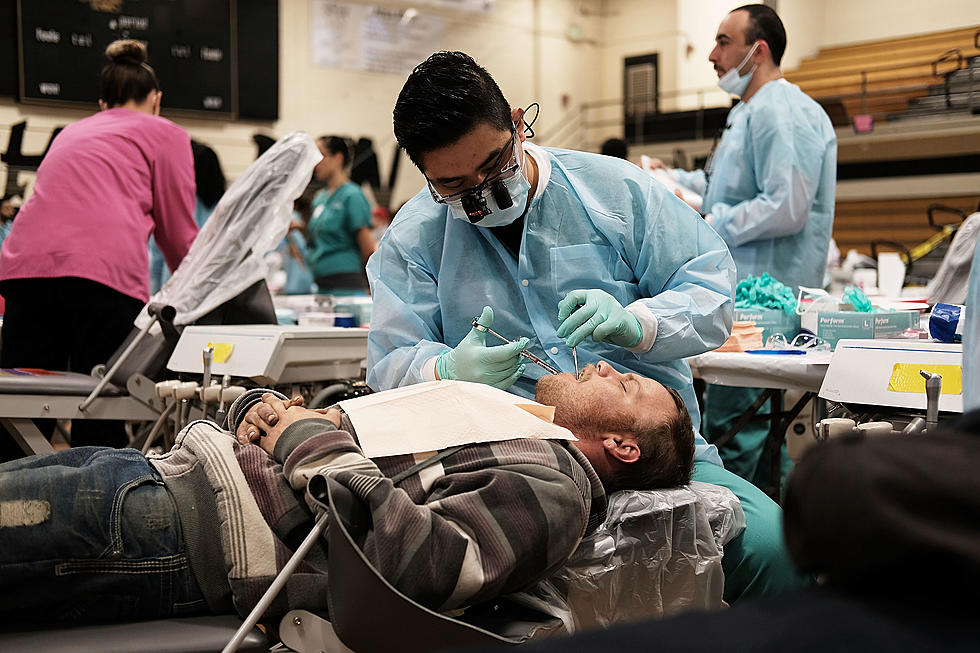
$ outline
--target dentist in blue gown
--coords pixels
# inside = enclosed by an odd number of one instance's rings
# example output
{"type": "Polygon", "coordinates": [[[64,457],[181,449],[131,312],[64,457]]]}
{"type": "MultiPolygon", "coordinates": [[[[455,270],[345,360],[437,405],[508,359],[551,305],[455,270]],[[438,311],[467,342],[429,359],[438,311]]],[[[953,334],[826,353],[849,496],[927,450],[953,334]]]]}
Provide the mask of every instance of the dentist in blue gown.
{"type": "MultiPolygon", "coordinates": [[[[694,211],[628,162],[592,154],[538,147],[526,141],[523,109],[512,110],[490,74],[463,52],[438,52],[414,69],[400,92],[394,111],[394,131],[399,143],[426,177],[426,186],[400,209],[367,268],[374,303],[368,346],[368,384],[377,391],[441,378],[486,383],[528,397],[545,371],[519,356],[524,348],[565,372],[573,370],[572,347],[577,346],[580,367],[604,359],[623,372],[635,372],[675,388],[685,400],[695,424],[696,461],[730,481],[737,496],[744,486],[721,467],[716,449],[696,434],[699,417],[689,368],[683,358],[716,348],[727,338],[732,322],[733,262],[724,243],[694,211]],[[471,327],[472,318],[515,341],[506,345],[471,327]]],[[[781,543],[778,506],[761,495],[762,519],[752,518],[743,537],[761,542],[758,548],[737,543],[724,555],[732,572],[729,599],[776,593],[794,582],[781,543]]]]}
{"type": "MultiPolygon", "coordinates": [[[[797,87],[783,79],[779,66],[786,44],[785,28],[775,11],[760,3],[733,9],[720,24],[709,60],[719,76],[719,87],[742,100],[728,114],[722,135],[704,170],[689,172],[674,170],[680,183],[702,195],[705,219],[726,241],[736,263],[738,280],[767,273],[796,292],[800,286],[823,288],[835,203],[837,141],[833,126],[822,107],[797,87]]],[[[768,460],[761,459],[769,428],[763,423],[749,424],[720,452],[727,468],[741,476],[763,486],[771,483],[768,460]]],[[[725,433],[737,417],[761,394],[761,389],[709,386],[705,394],[704,432],[711,440],[725,433]]],[[[792,464],[783,452],[783,469],[786,474],[792,464]]]]}

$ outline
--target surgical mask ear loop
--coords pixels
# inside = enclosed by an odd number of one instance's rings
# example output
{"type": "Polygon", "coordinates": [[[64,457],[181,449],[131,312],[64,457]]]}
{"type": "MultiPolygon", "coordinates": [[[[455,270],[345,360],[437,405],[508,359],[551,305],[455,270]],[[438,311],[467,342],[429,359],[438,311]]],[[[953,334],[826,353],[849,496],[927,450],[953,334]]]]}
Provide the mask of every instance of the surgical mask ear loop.
{"type": "Polygon", "coordinates": [[[757,40],[747,54],[743,59],[735,68],[736,74],[740,77],[742,77],[749,74],[749,71],[743,74],[741,71],[744,66],[748,63],[758,47],[759,41],[757,40]]]}

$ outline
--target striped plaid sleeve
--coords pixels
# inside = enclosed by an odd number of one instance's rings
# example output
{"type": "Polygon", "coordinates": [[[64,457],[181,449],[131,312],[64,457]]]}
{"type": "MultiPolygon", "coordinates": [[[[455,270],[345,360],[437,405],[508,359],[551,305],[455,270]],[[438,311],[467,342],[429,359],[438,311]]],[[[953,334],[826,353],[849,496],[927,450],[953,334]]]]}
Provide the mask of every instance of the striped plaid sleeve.
{"type": "Polygon", "coordinates": [[[426,501],[418,506],[404,490],[397,488],[376,469],[334,468],[320,471],[338,481],[366,503],[372,515],[373,527],[364,544],[364,553],[386,579],[406,595],[433,609],[445,610],[466,606],[525,588],[555,571],[573,552],[585,530],[589,514],[590,495],[582,492],[570,476],[556,469],[536,464],[515,464],[447,474],[435,482],[426,501]]]}
{"type": "Polygon", "coordinates": [[[285,429],[276,445],[274,455],[283,465],[283,474],[294,490],[303,491],[313,475],[324,470],[338,471],[347,469],[358,470],[371,475],[382,475],[372,460],[364,456],[351,433],[345,430],[339,429],[327,419],[304,419],[296,422],[285,429]]]}

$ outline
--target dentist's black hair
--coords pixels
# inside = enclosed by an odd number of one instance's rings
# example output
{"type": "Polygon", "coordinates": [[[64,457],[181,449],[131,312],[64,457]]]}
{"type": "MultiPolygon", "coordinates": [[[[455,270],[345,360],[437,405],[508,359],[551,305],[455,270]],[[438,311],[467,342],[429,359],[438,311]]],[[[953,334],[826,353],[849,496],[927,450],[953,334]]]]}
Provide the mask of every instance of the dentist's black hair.
{"type": "Polygon", "coordinates": [[[452,144],[484,122],[501,131],[512,130],[511,108],[499,87],[488,72],[467,54],[456,51],[442,51],[432,55],[413,70],[399,93],[393,113],[394,137],[421,171],[421,159],[424,154],[452,144]]]}
{"type": "Polygon", "coordinates": [[[784,26],[778,15],[771,7],[760,4],[746,4],[729,12],[746,11],[749,15],[749,26],[746,32],[746,44],[750,45],[756,41],[761,40],[768,44],[774,64],[779,66],[786,47],[787,39],[784,26]]]}

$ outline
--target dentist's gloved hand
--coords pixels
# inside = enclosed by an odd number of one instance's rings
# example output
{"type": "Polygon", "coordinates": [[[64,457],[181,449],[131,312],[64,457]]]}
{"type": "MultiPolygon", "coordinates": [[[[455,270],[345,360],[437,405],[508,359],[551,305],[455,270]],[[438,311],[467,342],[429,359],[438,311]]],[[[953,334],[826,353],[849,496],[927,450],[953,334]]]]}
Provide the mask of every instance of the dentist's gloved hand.
{"type": "MultiPolygon", "coordinates": [[[[499,389],[507,389],[523,374],[525,366],[519,353],[527,347],[528,339],[523,337],[517,342],[495,346],[486,346],[486,332],[473,328],[455,349],[441,355],[436,362],[436,371],[439,378],[459,380],[488,384],[499,389]]],[[[488,306],[483,309],[479,322],[482,326],[491,327],[493,322],[493,310],[488,306]]]]}
{"type": "Polygon", "coordinates": [[[590,335],[595,342],[603,341],[627,348],[636,346],[642,339],[642,328],[636,317],[623,308],[615,298],[606,292],[598,289],[579,289],[568,293],[558,304],[560,325],[557,331],[557,336],[566,339],[567,347],[575,347],[590,335]]]}

